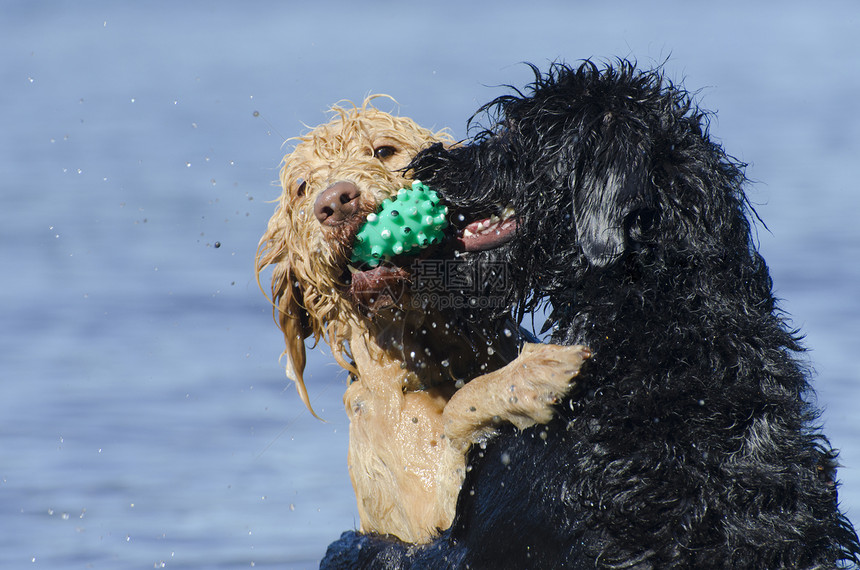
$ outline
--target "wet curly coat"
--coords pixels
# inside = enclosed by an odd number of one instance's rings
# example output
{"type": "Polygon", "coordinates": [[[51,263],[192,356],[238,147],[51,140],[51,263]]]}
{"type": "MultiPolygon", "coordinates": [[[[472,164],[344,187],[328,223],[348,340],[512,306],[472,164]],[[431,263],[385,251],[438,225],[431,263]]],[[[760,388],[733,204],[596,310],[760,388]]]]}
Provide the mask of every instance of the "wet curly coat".
{"type": "Polygon", "coordinates": [[[361,107],[334,106],[331,120],[297,139],[295,149],[285,157],[281,175],[282,194],[259,245],[256,274],[271,266],[274,315],[286,342],[287,374],[295,381],[302,401],[311,408],[304,382],[305,338],[327,341],[337,361],[354,375],[343,397],[350,424],[348,459],[362,530],[391,534],[411,542],[425,542],[450,525],[465,468],[465,453],[471,444],[492,434],[501,421],[523,428],[550,420],[555,400],[567,392],[588,352],[583,347],[526,344],[519,353],[521,339],[515,333],[502,334],[503,327],[518,328],[505,319],[464,320],[457,315],[414,304],[408,292],[410,277],[405,269],[388,262],[375,269],[348,268],[355,235],[369,213],[409,183],[404,169],[420,150],[438,141],[451,142],[446,133],[427,130],[406,117],[398,117],[374,108],[369,97],[361,107]],[[458,390],[458,380],[470,381],[458,390]]]}
{"type": "Polygon", "coordinates": [[[492,123],[469,144],[451,150],[437,146],[420,155],[412,165],[422,180],[434,186],[469,221],[512,202],[518,214],[513,240],[469,257],[474,264],[503,260],[510,263],[517,282],[507,291],[511,303],[528,310],[548,300],[553,342],[588,344],[595,352],[581,376],[586,391],[567,400],[550,426],[517,433],[508,429],[473,455],[452,528],[431,544],[418,548],[377,536],[346,533],[329,548],[322,567],[381,568],[833,568],[857,564],[860,548],[854,528],[838,508],[835,453],[819,429],[808,374],[797,358],[803,348],[778,307],[766,263],[756,249],[742,166],[708,136],[708,118],[684,89],[667,81],[660,70],[642,71],[627,60],[603,67],[587,62],[576,68],[557,63],[544,75],[535,68],[535,81],[526,91],[500,97],[486,107],[492,123]]]}

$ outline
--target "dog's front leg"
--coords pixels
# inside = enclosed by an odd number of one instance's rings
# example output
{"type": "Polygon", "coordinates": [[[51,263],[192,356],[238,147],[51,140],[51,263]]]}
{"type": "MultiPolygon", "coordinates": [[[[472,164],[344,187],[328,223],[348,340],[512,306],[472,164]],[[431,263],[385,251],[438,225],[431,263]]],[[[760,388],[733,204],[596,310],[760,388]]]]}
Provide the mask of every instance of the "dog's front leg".
{"type": "Polygon", "coordinates": [[[475,378],[458,390],[445,407],[443,413],[443,423],[446,437],[452,447],[465,452],[469,446],[491,435],[500,423],[510,423],[522,430],[534,425],[546,423],[552,418],[554,405],[576,385],[573,379],[577,376],[584,361],[591,356],[591,351],[586,347],[578,345],[572,346],[527,343],[516,359],[497,371],[475,378]]]}

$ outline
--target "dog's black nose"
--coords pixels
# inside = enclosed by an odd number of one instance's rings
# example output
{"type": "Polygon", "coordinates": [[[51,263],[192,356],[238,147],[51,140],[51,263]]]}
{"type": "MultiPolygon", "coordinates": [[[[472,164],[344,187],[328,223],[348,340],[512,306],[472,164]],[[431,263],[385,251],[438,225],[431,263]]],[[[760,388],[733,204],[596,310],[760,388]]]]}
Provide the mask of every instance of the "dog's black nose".
{"type": "Polygon", "coordinates": [[[345,181],[340,181],[331,186],[319,195],[314,204],[314,214],[321,224],[332,226],[338,225],[342,223],[355,213],[358,208],[358,200],[360,193],[355,184],[345,181]]]}

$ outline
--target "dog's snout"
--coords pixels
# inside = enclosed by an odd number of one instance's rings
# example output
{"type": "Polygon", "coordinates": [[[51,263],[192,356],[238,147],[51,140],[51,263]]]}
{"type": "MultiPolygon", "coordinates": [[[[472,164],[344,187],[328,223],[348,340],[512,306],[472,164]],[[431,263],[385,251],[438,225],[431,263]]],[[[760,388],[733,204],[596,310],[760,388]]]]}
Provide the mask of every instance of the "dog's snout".
{"type": "Polygon", "coordinates": [[[345,181],[340,181],[331,186],[319,195],[314,204],[314,213],[318,221],[322,224],[332,226],[341,224],[352,216],[358,209],[358,200],[360,193],[355,184],[345,181]]]}

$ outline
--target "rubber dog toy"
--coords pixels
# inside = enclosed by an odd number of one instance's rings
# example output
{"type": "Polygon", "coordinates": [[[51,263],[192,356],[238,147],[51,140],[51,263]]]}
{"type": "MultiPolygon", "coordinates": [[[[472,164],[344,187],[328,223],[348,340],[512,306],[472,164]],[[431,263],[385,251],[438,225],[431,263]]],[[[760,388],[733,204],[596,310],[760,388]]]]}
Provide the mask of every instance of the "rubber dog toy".
{"type": "Polygon", "coordinates": [[[369,214],[365,223],[356,235],[352,259],[353,263],[364,263],[374,268],[382,261],[401,254],[415,255],[425,248],[442,240],[444,228],[449,224],[446,218],[448,211],[447,206],[440,205],[437,193],[416,179],[410,188],[400,189],[396,195],[383,202],[377,212],[369,214]]]}

